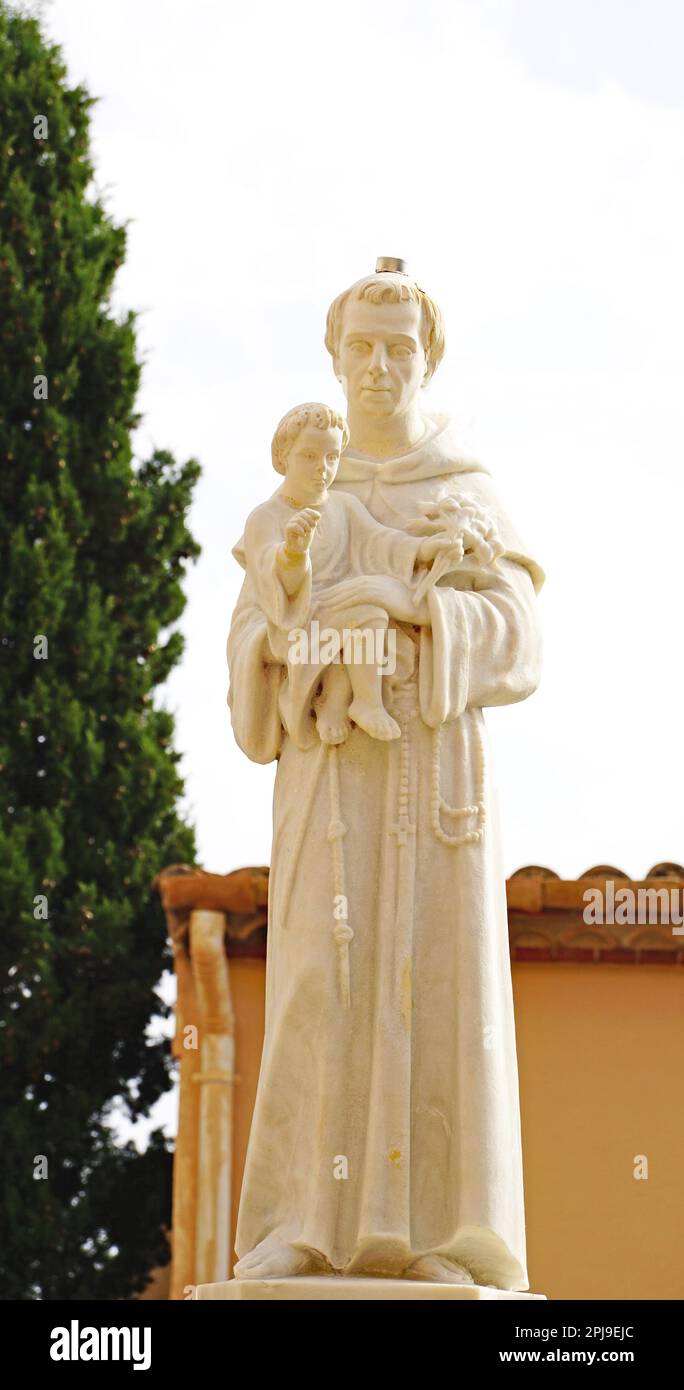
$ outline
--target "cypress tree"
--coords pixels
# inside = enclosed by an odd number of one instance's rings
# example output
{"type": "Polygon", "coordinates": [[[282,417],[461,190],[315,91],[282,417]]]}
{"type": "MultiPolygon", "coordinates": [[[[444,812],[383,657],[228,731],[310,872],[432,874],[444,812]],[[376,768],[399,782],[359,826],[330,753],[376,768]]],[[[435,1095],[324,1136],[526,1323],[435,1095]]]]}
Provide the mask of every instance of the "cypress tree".
{"type": "Polygon", "coordinates": [[[0,0],[0,858],[0,972],[3,986],[0,1013],[0,1287],[3,1299],[119,1299],[143,1288],[152,1267],[167,1260],[171,1155],[160,1130],[144,1152],[116,1142],[111,1119],[118,1105],[133,1119],[141,1118],[172,1082],[168,1043],[149,1037],[150,1020],[165,1011],[154,989],[168,961],[164,922],[150,884],[164,863],[193,860],[193,834],[179,816],[180,782],[172,719],[153,696],[180,657],[182,640],[173,627],[183,609],[182,582],[187,563],[199,553],[185,522],[199,468],[159,451],[143,463],[132,456],[140,366],[136,353],[134,314],[116,315],[111,308],[112,282],[125,254],[125,229],[113,223],[94,187],[89,142],[90,95],[69,83],[59,48],[46,41],[39,22],[0,0]]]}

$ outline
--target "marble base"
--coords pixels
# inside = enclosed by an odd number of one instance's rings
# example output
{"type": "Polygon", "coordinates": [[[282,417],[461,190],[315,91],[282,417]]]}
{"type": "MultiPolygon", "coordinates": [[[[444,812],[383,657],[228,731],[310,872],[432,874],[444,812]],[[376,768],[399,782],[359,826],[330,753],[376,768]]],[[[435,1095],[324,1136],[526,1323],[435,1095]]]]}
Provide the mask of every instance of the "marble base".
{"type": "Polygon", "coordinates": [[[398,1279],[302,1276],[287,1278],[273,1278],[258,1280],[233,1280],[197,1286],[193,1296],[195,1300],[212,1301],[444,1301],[450,1300],[469,1301],[546,1301],[544,1295],[498,1289],[492,1286],[462,1285],[398,1279]]]}

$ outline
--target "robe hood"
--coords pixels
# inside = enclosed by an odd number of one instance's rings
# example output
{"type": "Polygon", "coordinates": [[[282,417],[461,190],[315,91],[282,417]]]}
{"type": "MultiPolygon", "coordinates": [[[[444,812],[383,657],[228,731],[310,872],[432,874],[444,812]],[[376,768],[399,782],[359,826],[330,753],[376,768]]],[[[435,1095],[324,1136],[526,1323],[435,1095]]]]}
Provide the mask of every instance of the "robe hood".
{"type": "Polygon", "coordinates": [[[436,478],[455,473],[490,473],[488,469],[465,448],[453,420],[447,415],[427,415],[427,433],[406,452],[387,459],[376,459],[350,448],[346,449],[340,461],[335,483],[350,483],[371,482],[376,478],[387,483],[416,483],[425,478],[436,478]]]}

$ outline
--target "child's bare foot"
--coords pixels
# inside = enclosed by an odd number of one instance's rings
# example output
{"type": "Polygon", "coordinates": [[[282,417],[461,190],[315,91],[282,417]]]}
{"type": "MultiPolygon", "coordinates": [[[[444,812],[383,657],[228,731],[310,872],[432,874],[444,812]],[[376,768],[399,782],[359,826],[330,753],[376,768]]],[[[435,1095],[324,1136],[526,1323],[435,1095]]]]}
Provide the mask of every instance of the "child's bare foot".
{"type": "Polygon", "coordinates": [[[322,681],[322,689],[314,701],[314,710],[319,737],[324,744],[333,746],[342,744],[348,739],[351,729],[348,713],[348,708],[352,693],[351,684],[344,665],[332,664],[326,671],[322,681]]]}
{"type": "Polygon", "coordinates": [[[335,711],[323,712],[322,710],[316,714],[316,726],[321,740],[324,744],[336,746],[342,744],[348,739],[351,727],[349,719],[335,711]]]}
{"type": "Polygon", "coordinates": [[[400,737],[401,729],[394,719],[389,715],[382,705],[377,705],[355,698],[348,709],[349,718],[372,737],[380,740],[387,741],[400,737]]]}

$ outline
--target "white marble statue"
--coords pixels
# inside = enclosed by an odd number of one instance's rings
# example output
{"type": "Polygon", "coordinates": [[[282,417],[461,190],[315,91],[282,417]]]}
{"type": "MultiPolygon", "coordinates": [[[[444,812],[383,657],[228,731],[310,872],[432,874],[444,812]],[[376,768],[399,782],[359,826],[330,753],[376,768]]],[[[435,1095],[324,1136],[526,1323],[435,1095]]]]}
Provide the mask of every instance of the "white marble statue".
{"type": "MultiPolygon", "coordinates": [[[[379,262],[378,270],[339,296],[328,311],[326,342],[348,401],[349,440],[337,465],[339,426],[322,443],[330,467],[308,488],[314,469],[296,467],[235,550],[247,570],[229,636],[230,702],[235,737],[250,759],[264,763],[276,759],[264,1048],[239,1210],[235,1277],[244,1280],[315,1273],[485,1284],[508,1290],[527,1290],[519,1102],[504,875],[483,708],[524,700],[539,684],[541,643],[535,607],[544,574],[512,528],[484,466],[465,455],[449,418],[423,413],[420,396],[445,352],[442,319],[436,304],[396,264],[379,262]],[[399,737],[379,736],[347,668],[294,671],[283,642],[290,615],[305,631],[315,609],[317,543],[338,530],[328,506],[339,499],[334,517],[348,517],[338,572],[321,561],[321,612],[327,611],[331,583],[352,584],[354,604],[379,610],[396,643],[396,667],[384,673],[374,707],[397,725],[399,737]],[[273,557],[287,540],[300,578],[272,602],[288,566],[273,557]],[[330,676],[341,685],[326,716],[330,676]],[[442,540],[441,546],[416,546],[417,538],[442,540]],[[459,565],[453,555],[460,538],[466,555],[459,565]],[[433,564],[421,579],[414,564],[433,564]],[[400,588],[414,606],[397,604],[400,588]]],[[[321,445],[326,429],[308,419],[306,442],[321,445]]]]}

